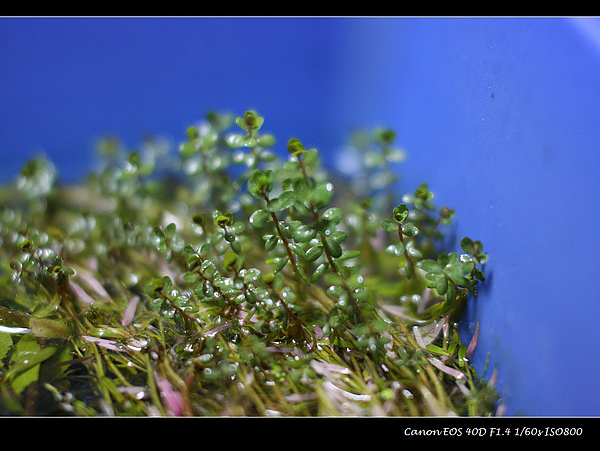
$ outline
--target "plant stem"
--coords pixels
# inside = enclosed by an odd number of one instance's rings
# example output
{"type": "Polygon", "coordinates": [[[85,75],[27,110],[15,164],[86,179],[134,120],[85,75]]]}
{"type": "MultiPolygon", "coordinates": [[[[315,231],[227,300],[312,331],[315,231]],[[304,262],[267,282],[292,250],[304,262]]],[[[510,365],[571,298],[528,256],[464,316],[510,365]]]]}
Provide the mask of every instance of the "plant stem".
{"type": "Polygon", "coordinates": [[[404,252],[404,256],[411,269],[409,274],[407,274],[407,278],[411,278],[414,273],[414,271],[415,265],[410,256],[407,250],[405,241],[404,241],[402,229],[400,224],[398,224],[398,231],[399,239],[403,247],[404,252]]]}
{"type": "MultiPolygon", "coordinates": [[[[302,292],[303,281],[297,266],[296,260],[287,240],[287,239],[281,231],[280,222],[275,213],[271,211],[270,214],[276,229],[278,235],[282,242],[284,246],[293,270],[295,274],[297,283],[298,293],[302,292]]],[[[268,204],[269,200],[267,193],[263,189],[262,194],[264,199],[268,204]]]]}

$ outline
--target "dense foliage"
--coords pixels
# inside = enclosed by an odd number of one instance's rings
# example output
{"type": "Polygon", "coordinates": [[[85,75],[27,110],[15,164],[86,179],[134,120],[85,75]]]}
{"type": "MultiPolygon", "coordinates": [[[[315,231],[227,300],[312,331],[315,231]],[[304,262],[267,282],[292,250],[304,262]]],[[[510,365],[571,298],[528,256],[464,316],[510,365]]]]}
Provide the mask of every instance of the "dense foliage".
{"type": "Polygon", "coordinates": [[[467,347],[460,341],[455,325],[466,302],[484,278],[483,266],[487,258],[480,242],[464,237],[460,254],[439,249],[455,211],[433,206],[433,194],[425,183],[398,203],[394,165],[404,157],[391,130],[380,129],[355,135],[351,146],[360,163],[353,178],[343,178],[324,169],[317,149],[307,149],[294,137],[278,155],[274,137],[261,131],[264,119],[252,110],[239,117],[210,113],[202,124],[188,129],[188,139],[173,153],[157,138],[144,143],[140,150],[126,150],[118,140],[106,139],[97,146],[104,165],[76,186],[60,185],[53,163],[42,157],[29,161],[15,182],[0,193],[0,409],[4,415],[274,415],[291,416],[344,415],[494,415],[496,399],[492,384],[480,379],[468,361],[476,342],[476,335],[467,347]]]}

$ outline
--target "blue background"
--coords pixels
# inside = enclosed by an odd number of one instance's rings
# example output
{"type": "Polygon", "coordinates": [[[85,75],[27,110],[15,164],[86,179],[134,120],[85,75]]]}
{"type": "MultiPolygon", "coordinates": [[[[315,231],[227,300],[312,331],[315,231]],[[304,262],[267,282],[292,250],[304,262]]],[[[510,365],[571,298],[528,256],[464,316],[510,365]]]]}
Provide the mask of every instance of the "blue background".
{"type": "Polygon", "coordinates": [[[27,159],[42,149],[57,164],[62,180],[75,181],[93,167],[92,149],[95,139],[108,133],[119,136],[130,148],[138,145],[147,133],[168,136],[176,144],[185,139],[185,130],[212,109],[240,114],[252,107],[266,118],[264,129],[279,138],[279,148],[292,136],[332,159],[355,127],[392,126],[409,158],[401,167],[403,191],[412,191],[421,181],[428,181],[438,204],[456,208],[456,234],[481,240],[491,259],[485,270],[490,275],[479,297],[470,304],[462,334],[469,339],[478,320],[482,328],[474,363],[482,370],[487,354],[499,371],[499,385],[509,415],[600,416],[598,320],[600,289],[597,231],[600,224],[597,202],[600,185],[600,25],[598,19],[552,18],[208,18],[193,19],[119,18],[2,18],[0,26],[0,181],[12,180],[27,159]]]}

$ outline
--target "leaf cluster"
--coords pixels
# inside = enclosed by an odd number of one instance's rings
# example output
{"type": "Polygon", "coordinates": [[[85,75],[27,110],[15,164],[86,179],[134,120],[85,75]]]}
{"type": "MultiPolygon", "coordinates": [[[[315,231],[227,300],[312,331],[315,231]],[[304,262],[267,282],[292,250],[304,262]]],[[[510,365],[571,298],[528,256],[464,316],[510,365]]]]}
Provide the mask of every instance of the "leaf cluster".
{"type": "Polygon", "coordinates": [[[484,281],[482,243],[463,238],[461,255],[438,249],[455,212],[448,208],[436,209],[426,183],[395,205],[394,168],[402,154],[394,145],[395,133],[382,128],[364,136],[357,150],[369,180],[359,197],[343,187],[357,185],[322,166],[320,152],[291,137],[280,150],[273,135],[263,132],[264,118],[252,109],[240,117],[210,112],[203,123],[187,129],[187,140],[172,150],[160,139],[147,140],[140,149],[128,150],[112,138],[98,143],[102,168],[74,187],[60,185],[53,165],[43,157],[28,162],[16,182],[0,191],[0,407],[5,414],[138,415],[489,415],[495,412],[496,395],[467,362],[477,339],[465,347],[453,326],[469,296],[476,296],[475,285],[484,281]]]}

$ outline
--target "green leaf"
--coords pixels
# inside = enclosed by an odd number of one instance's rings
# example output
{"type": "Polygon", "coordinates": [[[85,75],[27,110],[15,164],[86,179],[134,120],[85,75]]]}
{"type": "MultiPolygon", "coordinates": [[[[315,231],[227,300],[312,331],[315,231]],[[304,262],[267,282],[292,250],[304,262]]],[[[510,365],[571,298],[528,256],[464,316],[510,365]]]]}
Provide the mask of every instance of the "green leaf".
{"type": "Polygon", "coordinates": [[[261,170],[256,170],[248,181],[248,191],[253,197],[263,198],[263,192],[266,194],[270,193],[273,187],[273,183],[274,175],[272,170],[263,171],[261,170]]]}
{"type": "Polygon", "coordinates": [[[195,143],[188,142],[186,143],[182,143],[179,148],[180,153],[185,156],[189,156],[195,154],[198,150],[197,145],[196,147],[195,143]]]}
{"type": "Polygon", "coordinates": [[[322,214],[322,218],[326,220],[335,224],[338,224],[342,222],[344,218],[344,212],[341,208],[337,207],[332,207],[328,209],[322,214]]]}
{"type": "Polygon", "coordinates": [[[396,244],[392,244],[387,247],[385,251],[390,254],[398,256],[402,256],[404,253],[404,247],[401,242],[396,244]]]}
{"type": "Polygon", "coordinates": [[[224,228],[231,223],[232,219],[231,215],[218,215],[214,220],[215,224],[222,228],[224,228]]]}
{"type": "Polygon", "coordinates": [[[466,363],[466,349],[467,349],[465,345],[461,344],[459,347],[458,354],[458,362],[460,366],[460,367],[464,367],[466,363]]]}
{"type": "Polygon", "coordinates": [[[274,249],[277,244],[279,240],[278,236],[276,235],[264,235],[263,238],[265,241],[265,249],[266,251],[270,251],[274,249]]]}
{"type": "Polygon", "coordinates": [[[357,250],[347,250],[342,252],[342,253],[338,259],[339,261],[343,261],[345,260],[359,257],[361,253],[361,251],[357,250]]]}
{"type": "Polygon", "coordinates": [[[429,344],[426,349],[432,353],[441,355],[448,356],[450,355],[449,352],[438,346],[433,344],[429,344]]]}
{"type": "Polygon", "coordinates": [[[197,273],[193,272],[185,272],[183,276],[183,280],[187,283],[194,283],[198,281],[199,277],[199,276],[197,273]]]}
{"type": "Polygon", "coordinates": [[[439,212],[440,222],[444,225],[450,225],[451,221],[455,214],[454,210],[447,207],[442,207],[439,212]]]}
{"type": "Polygon", "coordinates": [[[242,147],[254,147],[258,145],[258,141],[257,137],[253,136],[245,136],[247,137],[243,137],[240,143],[242,147]]]}
{"type": "Polygon", "coordinates": [[[324,241],[325,250],[333,257],[335,258],[339,257],[342,253],[342,249],[340,245],[330,237],[326,237],[324,241]]]}
{"type": "Polygon", "coordinates": [[[56,352],[56,348],[50,346],[42,348],[33,336],[23,336],[16,345],[10,360],[14,362],[4,375],[7,380],[12,380],[12,387],[18,395],[31,383],[38,380],[39,374],[39,365],[50,357],[56,352]]]}
{"type": "Polygon", "coordinates": [[[339,244],[343,243],[346,239],[348,235],[347,233],[341,230],[336,230],[338,231],[333,232],[330,236],[332,240],[339,244]]]}
{"type": "Polygon", "coordinates": [[[308,150],[306,154],[304,154],[303,161],[305,166],[310,166],[314,165],[318,163],[319,154],[317,150],[318,149],[313,148],[308,150]]]}
{"type": "Polygon", "coordinates": [[[245,112],[243,117],[236,118],[236,122],[240,128],[250,133],[259,130],[262,126],[264,122],[264,118],[258,115],[258,113],[254,110],[249,110],[245,112]]]}
{"type": "Polygon", "coordinates": [[[398,230],[398,223],[395,221],[391,219],[383,219],[381,222],[381,227],[388,232],[394,232],[398,230]]]}
{"type": "Polygon", "coordinates": [[[488,259],[488,255],[484,253],[479,253],[475,255],[475,259],[476,258],[478,263],[480,264],[484,264],[486,263],[488,259]]]}
{"type": "Polygon", "coordinates": [[[209,260],[205,260],[202,264],[200,268],[200,271],[203,276],[208,279],[211,280],[217,271],[217,268],[213,262],[209,260]]]}
{"type": "Polygon", "coordinates": [[[22,251],[29,251],[32,249],[33,245],[31,241],[32,240],[26,239],[19,244],[19,249],[22,251]]]}
{"type": "Polygon", "coordinates": [[[286,161],[283,166],[285,171],[291,173],[297,173],[299,170],[299,163],[296,161],[286,161]]]}
{"type": "Polygon", "coordinates": [[[375,140],[383,146],[388,146],[392,144],[395,140],[396,136],[395,132],[391,129],[387,128],[379,128],[374,132],[374,136],[375,140]]]}
{"type": "Polygon", "coordinates": [[[6,356],[13,345],[13,341],[11,335],[11,334],[0,332],[0,368],[2,368],[3,362],[4,357],[6,356]]]}
{"type": "Polygon", "coordinates": [[[437,278],[434,286],[440,295],[444,295],[447,292],[448,288],[448,281],[445,275],[443,275],[437,278]]]}
{"type": "Polygon", "coordinates": [[[411,223],[406,223],[402,225],[402,233],[407,236],[413,237],[417,235],[418,235],[419,231],[418,227],[411,223]]]}
{"type": "Polygon", "coordinates": [[[461,263],[461,270],[463,274],[469,274],[473,271],[475,263],[472,261],[466,261],[461,263]]]}
{"type": "Polygon", "coordinates": [[[309,278],[306,273],[303,267],[301,266],[297,266],[296,268],[299,276],[300,276],[304,283],[308,284],[306,285],[310,284],[310,282],[309,278]]]}
{"type": "Polygon", "coordinates": [[[310,182],[304,177],[296,179],[293,183],[293,189],[296,194],[297,200],[305,201],[309,200],[312,189],[310,182]]]}
{"type": "Polygon", "coordinates": [[[323,251],[323,247],[319,245],[315,245],[317,246],[310,247],[306,252],[304,256],[304,259],[309,262],[315,261],[317,259],[322,255],[323,251]]]}
{"type": "Polygon", "coordinates": [[[301,225],[295,229],[293,233],[293,237],[295,241],[303,243],[303,242],[307,242],[314,238],[317,234],[317,232],[312,226],[306,225],[301,225]]]}
{"type": "Polygon", "coordinates": [[[470,254],[473,254],[474,249],[473,248],[473,242],[470,238],[466,237],[465,237],[461,239],[460,244],[461,248],[466,252],[470,254]]]}
{"type": "Polygon", "coordinates": [[[443,253],[443,252],[438,255],[438,262],[444,266],[450,265],[452,266],[459,262],[459,255],[456,253],[443,253]]]}
{"type": "Polygon", "coordinates": [[[388,162],[401,162],[405,160],[406,158],[406,154],[403,150],[394,148],[390,148],[385,151],[385,157],[388,162]]]}
{"type": "Polygon", "coordinates": [[[276,141],[275,137],[269,134],[263,134],[257,138],[258,143],[257,144],[262,147],[265,148],[269,148],[274,146],[276,142],[276,141]]]}
{"type": "Polygon", "coordinates": [[[235,267],[238,260],[238,255],[235,253],[229,251],[224,254],[223,261],[223,267],[226,269],[231,269],[235,267]]]}
{"type": "Polygon", "coordinates": [[[198,128],[194,126],[189,126],[186,132],[186,133],[188,137],[189,141],[193,141],[198,139],[200,135],[198,128]]]}
{"type": "Polygon", "coordinates": [[[483,272],[480,270],[476,268],[475,267],[473,274],[476,279],[480,281],[484,281],[485,280],[485,276],[483,272]]]}
{"type": "Polygon", "coordinates": [[[421,259],[423,256],[420,250],[414,246],[413,242],[410,242],[406,244],[406,251],[409,255],[409,256],[417,259],[421,259]]]}
{"type": "Polygon", "coordinates": [[[370,298],[370,293],[367,289],[360,287],[362,288],[357,288],[352,291],[351,294],[352,298],[359,301],[365,301],[370,298]]]}
{"type": "Polygon", "coordinates": [[[252,214],[249,219],[250,224],[257,228],[263,227],[270,218],[271,220],[271,215],[269,211],[262,209],[256,209],[252,214]]]}
{"type": "Polygon", "coordinates": [[[310,279],[310,283],[314,283],[316,282],[324,275],[328,268],[328,264],[324,263],[321,263],[315,270],[312,275],[310,279]]]}
{"type": "Polygon", "coordinates": [[[69,338],[72,334],[71,329],[63,321],[44,318],[31,317],[30,322],[30,329],[35,336],[43,338],[69,338]]]}
{"type": "Polygon", "coordinates": [[[295,200],[295,195],[293,191],[283,191],[279,197],[269,200],[267,204],[267,209],[272,212],[276,212],[284,210],[290,207],[294,204],[295,200]]]}
{"type": "Polygon", "coordinates": [[[245,147],[247,142],[246,139],[247,137],[242,134],[236,133],[235,134],[231,134],[227,136],[225,141],[230,148],[235,149],[242,147],[245,147]]]}
{"type": "Polygon", "coordinates": [[[343,280],[339,273],[330,272],[326,274],[324,278],[324,282],[328,285],[333,286],[341,285],[343,282],[343,280]]]}
{"type": "Polygon", "coordinates": [[[458,286],[467,287],[471,286],[471,282],[467,278],[462,275],[462,271],[459,267],[453,266],[449,266],[451,267],[446,267],[445,272],[450,279],[458,286]]]}
{"type": "MultiPolygon", "coordinates": [[[[22,327],[26,328],[30,326],[29,325],[30,316],[24,313],[6,308],[7,307],[0,306],[0,325],[11,327],[22,327]]],[[[54,309],[58,306],[52,306],[52,309],[54,309]]]]}
{"type": "Polygon", "coordinates": [[[398,223],[401,223],[408,217],[409,213],[408,208],[406,204],[400,204],[394,208],[393,212],[394,216],[394,220],[398,223]]]}
{"type": "Polygon", "coordinates": [[[168,276],[163,276],[162,279],[162,287],[164,291],[170,291],[173,287],[173,283],[170,277],[168,276]]]}
{"type": "Polygon", "coordinates": [[[277,273],[281,271],[286,266],[289,261],[289,259],[286,255],[286,257],[275,257],[266,261],[267,264],[270,264],[275,265],[274,272],[277,273]]]}
{"type": "Polygon", "coordinates": [[[177,228],[175,223],[169,223],[166,228],[165,231],[165,236],[169,238],[174,236],[176,232],[177,228]]]}
{"type": "Polygon", "coordinates": [[[200,256],[205,259],[208,257],[210,250],[211,252],[212,247],[210,243],[205,243],[201,245],[200,248],[199,253],[200,251],[200,256]]]}
{"type": "Polygon", "coordinates": [[[427,183],[422,183],[415,191],[415,196],[416,198],[426,202],[432,199],[433,197],[433,193],[429,191],[427,183]]]}
{"type": "Polygon", "coordinates": [[[445,307],[449,310],[451,310],[456,301],[456,299],[457,293],[454,284],[450,283],[449,282],[448,287],[446,294],[446,298],[445,307]]]}
{"type": "Polygon", "coordinates": [[[417,263],[417,267],[418,266],[425,271],[430,273],[439,274],[443,274],[443,270],[441,266],[439,265],[437,261],[430,259],[425,259],[417,263]]]}
{"type": "Polygon", "coordinates": [[[306,153],[306,151],[304,148],[303,144],[296,138],[292,138],[288,141],[287,146],[288,152],[293,155],[298,155],[306,153]]]}
{"type": "Polygon", "coordinates": [[[316,208],[321,208],[329,204],[333,198],[334,192],[334,187],[332,183],[328,182],[320,185],[314,190],[311,196],[311,200],[313,204],[316,208]]]}
{"type": "Polygon", "coordinates": [[[204,213],[200,212],[193,215],[192,220],[196,225],[204,227],[203,226],[205,225],[206,221],[206,217],[204,213]]]}

